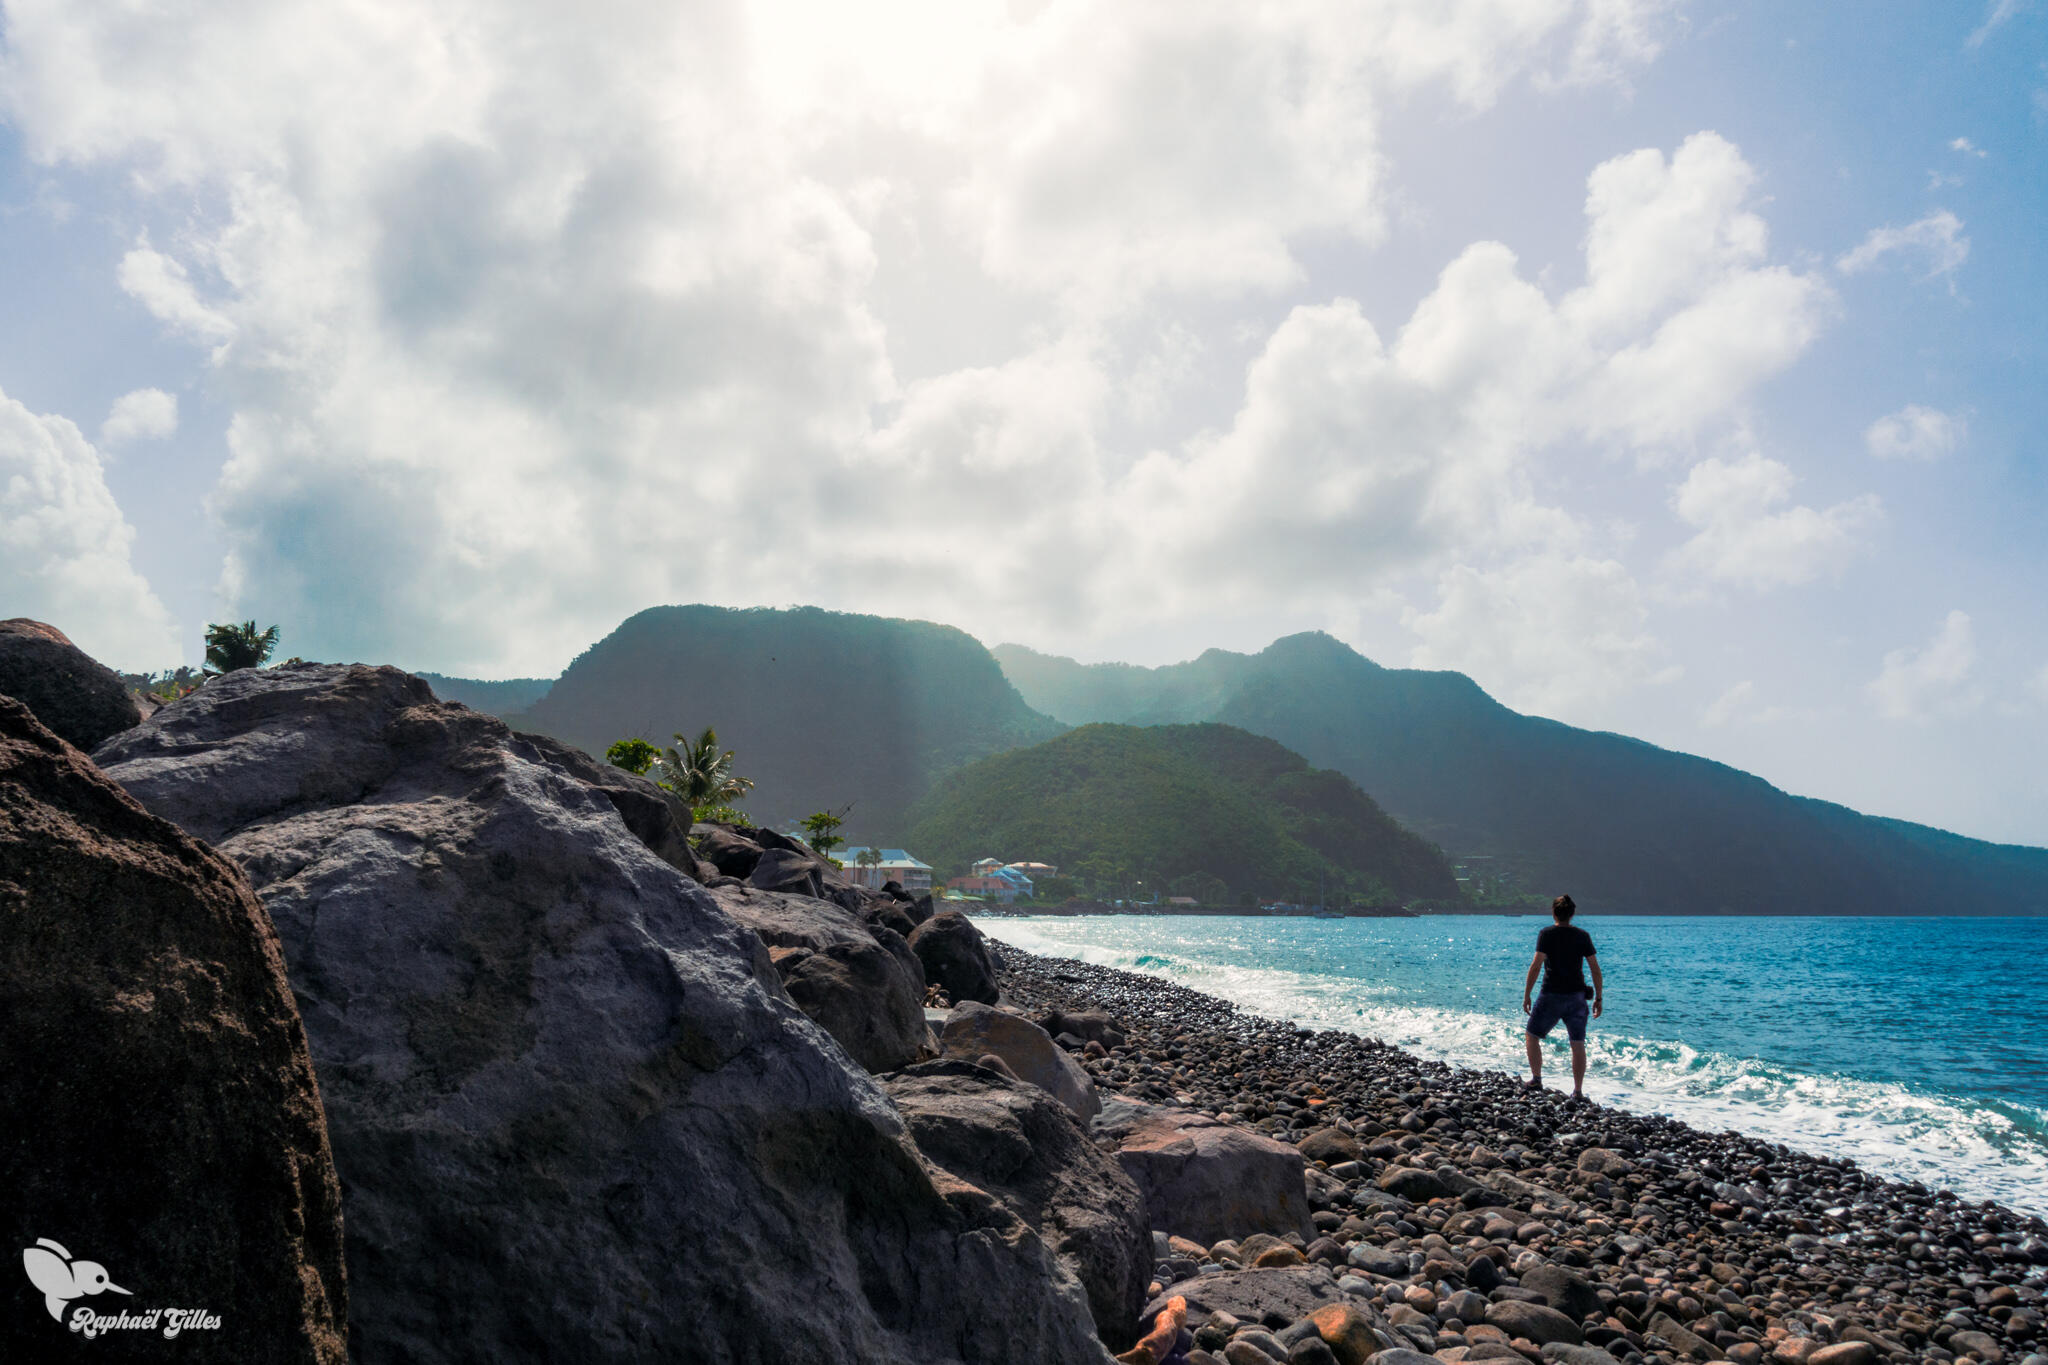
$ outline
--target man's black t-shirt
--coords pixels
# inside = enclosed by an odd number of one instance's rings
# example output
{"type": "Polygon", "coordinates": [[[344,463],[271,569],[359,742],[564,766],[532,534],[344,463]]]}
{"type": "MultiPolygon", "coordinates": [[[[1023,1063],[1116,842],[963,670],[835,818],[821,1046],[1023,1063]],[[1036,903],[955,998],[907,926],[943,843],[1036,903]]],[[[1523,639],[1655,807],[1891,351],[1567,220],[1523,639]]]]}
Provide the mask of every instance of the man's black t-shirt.
{"type": "Polygon", "coordinates": [[[1584,960],[1596,953],[1590,935],[1575,926],[1554,924],[1539,933],[1535,949],[1546,956],[1541,994],[1590,994],[1583,971],[1584,960]]]}

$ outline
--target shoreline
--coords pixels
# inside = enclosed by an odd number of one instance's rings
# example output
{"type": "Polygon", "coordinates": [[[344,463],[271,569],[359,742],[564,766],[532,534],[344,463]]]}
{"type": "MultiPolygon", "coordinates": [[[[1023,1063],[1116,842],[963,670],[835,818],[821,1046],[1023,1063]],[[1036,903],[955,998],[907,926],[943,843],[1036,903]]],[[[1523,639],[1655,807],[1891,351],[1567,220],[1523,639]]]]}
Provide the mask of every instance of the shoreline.
{"type": "MultiPolygon", "coordinates": [[[[1071,959],[1041,957],[992,939],[1007,996],[1030,1011],[1105,1009],[1129,1037],[1125,1046],[1080,1059],[1103,1091],[1209,1113],[1297,1146],[1312,1140],[1317,1239],[1293,1253],[1365,1283],[1416,1350],[1450,1360],[1491,1358],[1488,1328],[1444,1314],[1477,1279],[1497,1278],[1496,1298],[1544,1262],[1584,1282],[1585,1340],[1624,1360],[1716,1359],[1802,1365],[1826,1350],[1857,1347],[1813,1364],[1973,1358],[1991,1365],[2048,1365],[2042,1350],[2048,1223],[2006,1207],[1870,1175],[1845,1158],[1823,1158],[1733,1131],[1711,1134],[1671,1118],[1566,1102],[1557,1090],[1530,1092],[1505,1073],[1458,1069],[1352,1033],[1307,1030],[1162,979],[1071,959]]],[[[1179,1244],[1154,1269],[1162,1291],[1228,1269],[1232,1247],[1179,1244]]]]}

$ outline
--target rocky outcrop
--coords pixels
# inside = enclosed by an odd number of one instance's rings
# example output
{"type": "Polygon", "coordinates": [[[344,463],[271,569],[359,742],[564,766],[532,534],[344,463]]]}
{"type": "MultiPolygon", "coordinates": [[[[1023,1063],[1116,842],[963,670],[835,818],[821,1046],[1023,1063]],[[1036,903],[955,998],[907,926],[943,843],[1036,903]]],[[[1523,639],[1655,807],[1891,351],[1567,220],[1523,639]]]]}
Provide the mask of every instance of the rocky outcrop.
{"type": "Polygon", "coordinates": [[[1111,1099],[1093,1123],[1091,1131],[1114,1146],[1115,1157],[1142,1191],[1154,1229],[1205,1245],[1258,1232],[1281,1236],[1291,1232],[1313,1238],[1302,1156],[1294,1147],[1195,1112],[1111,1099]]]}
{"type": "Polygon", "coordinates": [[[949,1014],[938,1039],[941,1052],[948,1057],[973,1062],[991,1055],[1001,1060],[1011,1074],[1051,1094],[1085,1124],[1102,1110],[1092,1079],[1038,1025],[1020,1015],[970,1001],[954,1008],[949,1014]]]}
{"type": "Polygon", "coordinates": [[[24,617],[0,621],[0,693],[17,699],[49,730],[76,747],[87,751],[114,734],[138,724],[142,717],[136,700],[119,676],[77,648],[60,629],[24,617]]]}
{"type": "Polygon", "coordinates": [[[923,964],[928,981],[939,985],[953,1004],[971,1001],[992,1005],[999,1000],[997,976],[985,942],[978,928],[960,911],[939,911],[915,927],[908,940],[923,964]]]}
{"type": "Polygon", "coordinates": [[[608,797],[492,718],[433,700],[424,683],[390,668],[290,666],[230,674],[103,748],[100,761],[150,807],[215,840],[247,870],[274,918],[320,1072],[347,1205],[353,1329],[364,1361],[712,1359],[737,1362],[1100,1361],[1084,1294],[1032,1230],[991,1196],[923,1162],[886,1097],[786,995],[760,940],[630,833],[608,797]]]}
{"type": "Polygon", "coordinates": [[[1099,1334],[1113,1345],[1122,1346],[1138,1335],[1138,1313],[1150,1275],[1150,1237],[1140,1194],[1119,1166],[1096,1148],[1076,1118],[1042,1090],[964,1061],[938,1061],[915,1066],[885,1079],[884,1085],[926,1156],[956,1176],[996,1196],[1034,1228],[1084,1287],[1099,1334]]]}
{"type": "Polygon", "coordinates": [[[712,889],[713,899],[737,922],[753,930],[766,945],[785,990],[802,1010],[829,1033],[856,1062],[871,1072],[893,1070],[932,1055],[935,1049],[923,1012],[925,985],[921,965],[902,938],[889,930],[871,928],[849,911],[827,901],[727,884],[712,889]]]}
{"type": "MultiPolygon", "coordinates": [[[[65,1263],[96,1261],[127,1295],[58,1293],[49,1301],[66,1320],[82,1307],[99,1314],[175,1305],[218,1313],[221,1327],[191,1334],[212,1359],[341,1363],[348,1311],[338,1186],[311,1060],[269,919],[234,864],[146,811],[13,700],[0,697],[0,1130],[0,1188],[6,1191],[8,1245],[41,1290],[78,1288],[65,1263]]],[[[22,1286],[0,1319],[0,1360],[54,1360],[82,1343],[22,1286]]],[[[89,1345],[125,1351],[112,1337],[89,1345]]]]}
{"type": "Polygon", "coordinates": [[[652,852],[696,881],[707,881],[718,873],[695,857],[690,844],[692,816],[689,806],[648,778],[595,759],[575,747],[547,736],[525,733],[520,739],[535,749],[552,766],[566,770],[604,795],[629,830],[652,852]]]}

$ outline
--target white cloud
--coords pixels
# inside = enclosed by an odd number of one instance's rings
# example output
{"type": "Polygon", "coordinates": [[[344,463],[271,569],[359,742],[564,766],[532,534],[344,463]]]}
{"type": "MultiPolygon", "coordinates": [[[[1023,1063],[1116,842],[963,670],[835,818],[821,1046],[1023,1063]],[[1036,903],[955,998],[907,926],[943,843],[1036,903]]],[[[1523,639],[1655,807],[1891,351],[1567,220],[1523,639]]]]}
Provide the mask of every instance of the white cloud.
{"type": "Polygon", "coordinates": [[[100,429],[101,444],[108,446],[120,445],[136,439],[163,439],[175,434],[178,424],[178,406],[176,396],[161,389],[145,388],[126,393],[116,400],[100,429]]]}
{"type": "Polygon", "coordinates": [[[166,611],[131,562],[133,532],[107,488],[99,455],[68,419],[37,415],[0,391],[0,617],[26,616],[54,624],[87,652],[113,667],[137,670],[161,668],[180,662],[178,642],[166,611]]]}
{"type": "MultiPolygon", "coordinates": [[[[1653,52],[1656,3],[1397,0],[1366,7],[1309,3],[764,5],[715,13],[458,4],[387,11],[306,2],[231,14],[28,7],[12,12],[0,91],[33,156],[121,169],[185,223],[127,253],[119,279],[168,328],[206,349],[234,410],[214,508],[230,550],[222,582],[234,613],[281,621],[310,654],[373,658],[430,641],[442,668],[517,671],[556,666],[627,613],[659,600],[796,601],[971,621],[987,631],[1038,639],[1291,596],[1308,612],[1402,584],[1439,584],[1438,617],[1515,600],[1479,585],[1549,572],[1617,601],[1627,574],[1541,493],[1544,467],[1591,442],[1651,458],[1725,429],[1760,382],[1792,365],[1832,315],[1826,282],[1772,261],[1751,166],[1714,133],[1603,162],[1587,180],[1584,282],[1553,290],[1492,241],[1458,251],[1405,323],[1304,288],[1306,250],[1376,236],[1388,198],[1378,130],[1386,104],[1428,90],[1481,110],[1515,85],[1622,79],[1653,52]],[[1253,297],[1269,331],[1212,431],[1173,426],[1190,384],[1234,381],[1216,352],[1179,344],[1219,301],[1253,297]],[[904,337],[969,339],[913,368],[904,337]],[[906,304],[903,278],[939,282],[906,304]]],[[[1656,676],[1637,627],[1601,634],[1590,614],[1565,614],[1565,644],[1609,680],[1656,676]]]]}
{"type": "Polygon", "coordinates": [[[1465,672],[1512,706],[1556,717],[1596,717],[1602,704],[1638,687],[1670,682],[1680,675],[1663,646],[1646,630],[1648,613],[1639,589],[1622,564],[1580,555],[1538,554],[1491,572],[1460,565],[1446,572],[1439,585],[1440,601],[1433,612],[1407,612],[1403,622],[1421,638],[1410,661],[1417,668],[1449,668],[1465,672]]]}
{"type": "Polygon", "coordinates": [[[1788,466],[1754,451],[1733,462],[1710,458],[1695,465],[1673,495],[1673,510],[1698,533],[1673,553],[1667,566],[1672,572],[1756,590],[1805,583],[1840,570],[1861,550],[1864,536],[1882,521],[1882,508],[1875,495],[1863,495],[1821,511],[1804,505],[1789,506],[1796,477],[1788,466]]]}
{"type": "Polygon", "coordinates": [[[1982,148],[1973,143],[1968,137],[1957,137],[1949,143],[1950,149],[1959,153],[1980,158],[1985,158],[1989,154],[1982,148]]]}
{"type": "Polygon", "coordinates": [[[1972,32],[1966,40],[1966,47],[1974,48],[1983,44],[1993,32],[2030,6],[2032,0],[1989,0],[1985,13],[1985,17],[1978,28],[1972,32]]]}
{"type": "Polygon", "coordinates": [[[1963,222],[1944,208],[1906,226],[1874,228],[1857,247],[1837,259],[1836,268],[1845,274],[1855,274],[1871,269],[1889,255],[1903,251],[1923,253],[1928,264],[1926,279],[1945,278],[1953,286],[1953,275],[1967,261],[1971,242],[1963,232],[1963,222]]]}
{"type": "Polygon", "coordinates": [[[1908,405],[1897,412],[1878,419],[1865,431],[1865,443],[1870,454],[1879,459],[1933,461],[1953,454],[1967,436],[1967,420],[1962,416],[1919,405],[1908,405]]]}
{"type": "Polygon", "coordinates": [[[221,312],[201,301],[184,265],[150,247],[146,241],[124,255],[117,274],[122,288],[159,320],[197,340],[224,342],[235,332],[234,324],[221,312]]]}
{"type": "Polygon", "coordinates": [[[1939,714],[1957,714],[1974,708],[1983,700],[1980,692],[1970,685],[1977,658],[1971,619],[1964,611],[1952,610],[1928,644],[1918,651],[1903,648],[1886,653],[1880,673],[1866,688],[1879,715],[1896,720],[1924,720],[1939,714]]]}

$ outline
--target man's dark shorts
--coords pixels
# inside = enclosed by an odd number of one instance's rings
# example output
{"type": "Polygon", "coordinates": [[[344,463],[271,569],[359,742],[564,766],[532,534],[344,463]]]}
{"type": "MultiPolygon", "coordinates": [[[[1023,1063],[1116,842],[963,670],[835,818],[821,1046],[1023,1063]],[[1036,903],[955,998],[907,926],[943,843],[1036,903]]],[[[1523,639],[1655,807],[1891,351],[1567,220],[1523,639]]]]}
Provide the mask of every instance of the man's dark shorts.
{"type": "Polygon", "coordinates": [[[1546,1037],[1558,1022],[1563,1021],[1571,1042],[1584,1042],[1589,1018],[1588,998],[1583,993],[1567,993],[1546,993],[1538,995],[1527,1021],[1526,1030],[1531,1036],[1546,1037]]]}

